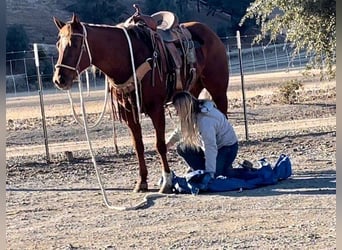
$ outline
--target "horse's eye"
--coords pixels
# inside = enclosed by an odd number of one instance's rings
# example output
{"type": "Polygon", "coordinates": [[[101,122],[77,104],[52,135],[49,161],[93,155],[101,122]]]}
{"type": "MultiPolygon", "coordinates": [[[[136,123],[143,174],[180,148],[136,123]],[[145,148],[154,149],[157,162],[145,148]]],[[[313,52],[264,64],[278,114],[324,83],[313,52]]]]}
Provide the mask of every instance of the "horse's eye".
{"type": "Polygon", "coordinates": [[[80,42],[79,41],[79,37],[74,37],[72,41],[72,43],[70,40],[71,45],[70,43],[70,47],[75,48],[73,49],[77,49],[79,46],[80,42]]]}
{"type": "Polygon", "coordinates": [[[73,48],[77,48],[77,43],[75,42],[73,42],[69,45],[73,48]]]}

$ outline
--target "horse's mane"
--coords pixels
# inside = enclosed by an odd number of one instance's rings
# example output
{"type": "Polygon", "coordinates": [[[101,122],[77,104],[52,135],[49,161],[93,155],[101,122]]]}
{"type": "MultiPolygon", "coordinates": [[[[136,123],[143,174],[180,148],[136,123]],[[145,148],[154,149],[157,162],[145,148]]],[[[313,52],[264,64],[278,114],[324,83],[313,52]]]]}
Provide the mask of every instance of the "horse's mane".
{"type": "Polygon", "coordinates": [[[86,25],[96,27],[115,28],[125,28],[130,36],[132,38],[136,38],[143,41],[151,50],[153,48],[151,38],[151,34],[149,29],[145,26],[141,24],[128,24],[127,26],[127,23],[119,23],[115,25],[97,24],[87,23],[83,23],[86,25]]]}
{"type": "Polygon", "coordinates": [[[65,26],[64,26],[60,29],[58,34],[59,36],[70,37],[71,33],[70,22],[67,22],[65,26]]]}

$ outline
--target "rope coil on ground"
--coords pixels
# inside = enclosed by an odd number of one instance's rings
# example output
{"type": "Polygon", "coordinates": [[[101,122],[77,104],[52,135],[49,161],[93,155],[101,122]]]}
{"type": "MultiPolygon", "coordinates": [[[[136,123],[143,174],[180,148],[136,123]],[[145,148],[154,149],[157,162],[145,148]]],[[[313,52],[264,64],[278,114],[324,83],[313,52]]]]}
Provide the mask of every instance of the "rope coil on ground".
{"type": "Polygon", "coordinates": [[[146,194],[143,198],[143,200],[135,205],[131,206],[113,206],[109,201],[98,169],[96,161],[94,152],[89,135],[86,112],[83,97],[82,83],[79,76],[79,80],[80,102],[82,111],[83,121],[83,126],[85,130],[85,134],[87,139],[89,149],[94,167],[101,191],[104,201],[105,205],[110,209],[112,209],[122,211],[135,210],[143,207],[148,204],[148,199],[154,198],[157,197],[167,196],[167,194],[158,193],[154,193],[146,194]]]}

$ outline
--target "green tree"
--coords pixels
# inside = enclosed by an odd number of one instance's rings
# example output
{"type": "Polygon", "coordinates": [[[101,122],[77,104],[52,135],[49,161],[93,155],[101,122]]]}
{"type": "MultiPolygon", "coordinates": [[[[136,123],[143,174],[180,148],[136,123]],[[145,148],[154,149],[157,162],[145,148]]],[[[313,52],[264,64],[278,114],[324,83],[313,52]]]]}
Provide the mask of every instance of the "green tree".
{"type": "Polygon", "coordinates": [[[127,15],[126,11],[126,7],[119,2],[121,1],[113,0],[82,0],[68,6],[65,9],[69,11],[79,15],[82,21],[90,23],[103,24],[116,24],[125,20],[125,18],[127,15]]]}
{"type": "Polygon", "coordinates": [[[240,1],[232,0],[208,0],[206,1],[197,1],[198,6],[205,6],[206,16],[214,16],[218,13],[223,12],[230,15],[230,20],[226,26],[222,25],[218,27],[217,34],[221,36],[225,36],[227,35],[232,36],[236,34],[236,30],[240,30],[241,34],[246,35],[257,34],[258,30],[255,24],[249,21],[246,21],[243,26],[239,26],[241,19],[245,14],[247,8],[253,0],[238,0],[240,1]]]}
{"type": "Polygon", "coordinates": [[[223,10],[231,15],[231,22],[230,29],[232,33],[232,35],[236,35],[236,30],[240,30],[241,34],[244,35],[251,35],[256,34],[259,29],[256,28],[254,24],[250,21],[246,21],[243,26],[239,25],[241,18],[245,15],[247,7],[248,7],[253,0],[242,0],[238,1],[234,0],[224,0],[226,1],[222,1],[222,5],[221,7],[223,10]]]}
{"type": "Polygon", "coordinates": [[[177,12],[177,10],[176,1],[174,0],[146,0],[144,6],[146,8],[143,8],[147,10],[142,12],[146,12],[146,14],[152,14],[159,11],[164,10],[175,12],[177,12]]]}
{"type": "Polygon", "coordinates": [[[264,39],[275,40],[279,36],[283,36],[286,42],[294,43],[294,55],[298,54],[299,51],[306,50],[308,54],[312,56],[313,60],[308,66],[308,68],[319,68],[322,76],[325,74],[331,78],[335,77],[336,71],[336,0],[255,0],[249,7],[246,12],[240,23],[241,25],[248,19],[255,19],[257,24],[261,29],[259,34],[255,37],[254,41],[258,42],[264,39]]]}
{"type": "Polygon", "coordinates": [[[7,28],[6,41],[6,52],[20,51],[24,51],[29,49],[29,39],[27,34],[23,26],[22,25],[14,24],[16,25],[12,25],[7,28]]]}

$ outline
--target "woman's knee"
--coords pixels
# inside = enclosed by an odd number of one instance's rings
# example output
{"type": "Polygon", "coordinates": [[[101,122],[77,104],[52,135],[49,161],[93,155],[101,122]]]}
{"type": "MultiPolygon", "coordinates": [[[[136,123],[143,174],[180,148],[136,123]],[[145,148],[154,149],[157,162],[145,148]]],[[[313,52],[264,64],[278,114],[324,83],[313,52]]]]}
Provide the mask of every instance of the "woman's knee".
{"type": "Polygon", "coordinates": [[[177,154],[183,157],[185,154],[186,149],[185,149],[184,145],[180,144],[178,144],[176,148],[176,150],[177,154]]]}

